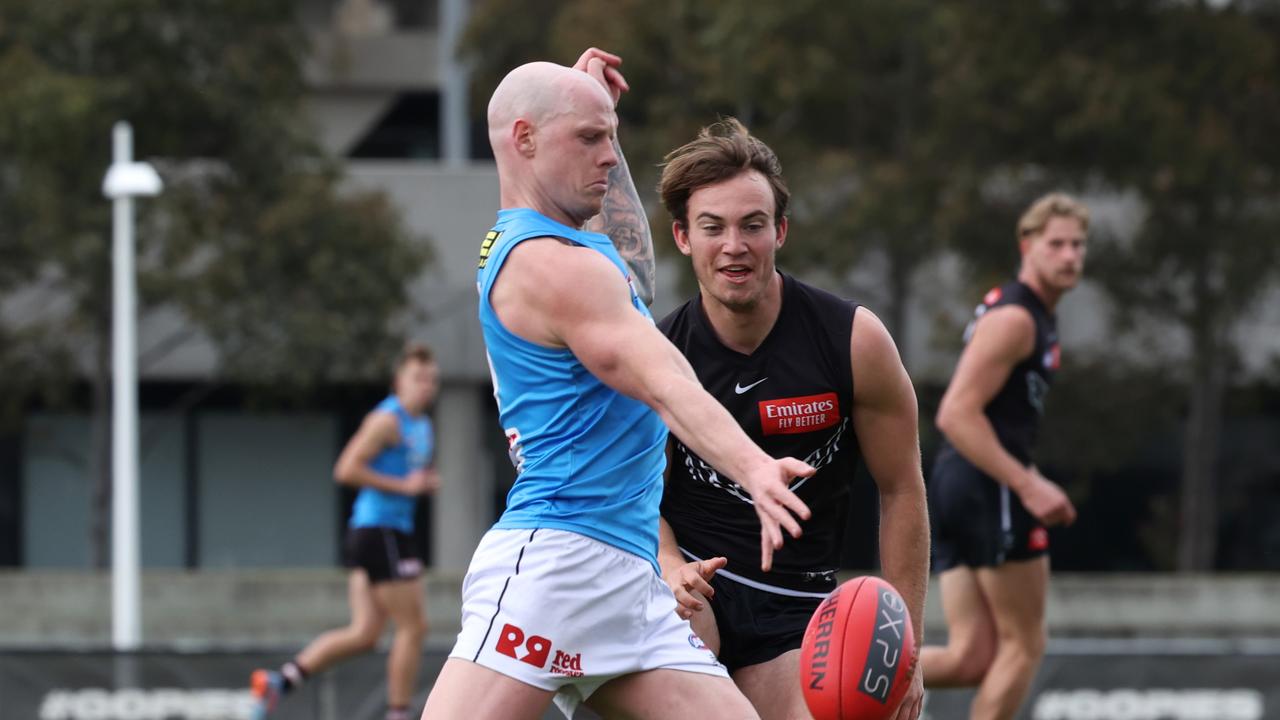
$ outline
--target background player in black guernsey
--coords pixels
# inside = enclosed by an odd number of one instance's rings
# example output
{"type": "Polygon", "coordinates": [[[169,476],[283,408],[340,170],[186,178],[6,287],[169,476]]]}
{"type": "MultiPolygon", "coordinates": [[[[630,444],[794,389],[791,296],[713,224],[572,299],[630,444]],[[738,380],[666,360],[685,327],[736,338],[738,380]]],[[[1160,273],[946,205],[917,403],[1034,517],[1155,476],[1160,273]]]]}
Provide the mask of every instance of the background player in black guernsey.
{"type": "Polygon", "coordinates": [[[1061,361],[1054,312],[1059,299],[1080,281],[1085,255],[1089,214],[1084,205],[1064,194],[1050,194],[1035,201],[1018,221],[1017,232],[1022,261],[1016,280],[987,292],[966,332],[966,346],[938,410],[937,423],[946,440],[938,455],[929,482],[936,571],[940,573],[941,598],[949,630],[946,647],[928,647],[921,653],[926,681],[931,687],[979,686],[971,708],[971,718],[1013,718],[1022,702],[1046,647],[1045,604],[1049,572],[1047,526],[1072,523],[1077,513],[1063,490],[1040,474],[1030,458],[1047,392],[1061,361]]]}
{"type": "MultiPolygon", "coordinates": [[[[660,322],[660,327],[686,356],[704,387],[728,409],[751,437],[772,456],[805,458],[818,472],[790,486],[813,510],[801,536],[775,553],[771,572],[761,570],[759,533],[749,496],[733,479],[719,474],[687,447],[673,439],[662,512],[664,520],[659,559],[665,578],[678,599],[678,610],[714,651],[764,719],[809,718],[799,683],[799,650],[806,624],[823,596],[835,587],[850,484],[859,458],[859,446],[878,487],[881,503],[880,550],[884,576],[902,592],[920,640],[928,570],[929,533],[918,441],[916,396],[890,335],[871,311],[776,271],[774,254],[786,241],[789,194],[775,153],[732,118],[703,129],[696,139],[668,155],[658,190],[672,218],[675,244],[692,262],[700,293],[660,322]]],[[[917,672],[895,718],[909,720],[918,716],[923,689],[917,672]]]]}

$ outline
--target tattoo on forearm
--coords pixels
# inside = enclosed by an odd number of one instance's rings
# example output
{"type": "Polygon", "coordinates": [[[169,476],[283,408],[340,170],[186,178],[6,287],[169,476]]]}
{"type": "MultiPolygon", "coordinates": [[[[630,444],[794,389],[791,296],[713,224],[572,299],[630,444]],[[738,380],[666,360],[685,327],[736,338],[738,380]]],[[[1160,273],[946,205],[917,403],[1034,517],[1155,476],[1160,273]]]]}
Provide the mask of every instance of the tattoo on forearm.
{"type": "Polygon", "coordinates": [[[647,306],[653,302],[656,272],[653,243],[649,224],[629,169],[616,137],[613,144],[620,160],[609,174],[609,188],[604,198],[601,212],[586,223],[585,229],[608,235],[630,271],[637,294],[647,306]]]}

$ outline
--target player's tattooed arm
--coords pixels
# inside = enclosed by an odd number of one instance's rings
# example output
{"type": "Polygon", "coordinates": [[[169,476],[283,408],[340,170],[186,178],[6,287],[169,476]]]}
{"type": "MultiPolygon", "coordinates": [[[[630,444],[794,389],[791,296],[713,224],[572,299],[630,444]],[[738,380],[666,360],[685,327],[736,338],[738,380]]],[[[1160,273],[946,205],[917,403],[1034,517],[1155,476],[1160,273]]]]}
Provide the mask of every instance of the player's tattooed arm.
{"type": "Polygon", "coordinates": [[[654,298],[656,274],[654,248],[649,224],[628,166],[616,136],[614,146],[619,162],[609,173],[609,188],[603,200],[601,212],[586,223],[585,229],[608,235],[629,269],[638,295],[646,305],[651,305],[654,298]]]}

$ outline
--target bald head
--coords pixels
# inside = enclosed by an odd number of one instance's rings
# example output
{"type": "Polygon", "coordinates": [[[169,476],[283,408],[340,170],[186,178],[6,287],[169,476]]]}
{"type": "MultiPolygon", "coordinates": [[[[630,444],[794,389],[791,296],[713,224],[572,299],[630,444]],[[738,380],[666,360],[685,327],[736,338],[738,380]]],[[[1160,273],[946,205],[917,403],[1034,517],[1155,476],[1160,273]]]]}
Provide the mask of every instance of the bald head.
{"type": "Polygon", "coordinates": [[[517,119],[524,119],[535,126],[541,126],[561,114],[571,112],[587,103],[603,102],[612,108],[612,100],[601,84],[584,72],[549,62],[532,62],[515,68],[499,83],[489,102],[487,116],[490,137],[495,153],[499,152],[500,138],[505,136],[517,119]]]}

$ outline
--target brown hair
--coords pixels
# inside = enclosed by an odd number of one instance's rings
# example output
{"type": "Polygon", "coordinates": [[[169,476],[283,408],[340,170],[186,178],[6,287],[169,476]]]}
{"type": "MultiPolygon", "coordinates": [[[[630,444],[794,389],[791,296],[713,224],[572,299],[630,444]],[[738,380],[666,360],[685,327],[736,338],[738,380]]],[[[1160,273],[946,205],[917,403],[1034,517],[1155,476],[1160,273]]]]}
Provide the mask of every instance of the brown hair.
{"type": "Polygon", "coordinates": [[[1033,202],[1017,222],[1017,235],[1018,239],[1041,233],[1053,217],[1065,217],[1077,219],[1081,224],[1083,230],[1087,232],[1089,226],[1090,214],[1086,206],[1071,196],[1060,192],[1055,192],[1043,196],[1033,202]]]}
{"type": "Polygon", "coordinates": [[[701,129],[695,139],[666,155],[658,188],[662,201],[672,218],[683,226],[687,226],[688,201],[693,192],[702,187],[733,178],[742,173],[754,170],[762,174],[771,186],[775,200],[775,223],[781,222],[788,209],[790,193],[782,176],[781,164],[776,155],[765,143],[751,135],[742,123],[730,116],[701,129]]]}
{"type": "Polygon", "coordinates": [[[425,344],[418,342],[409,342],[404,347],[398,356],[395,365],[395,371],[397,372],[410,362],[419,362],[425,364],[429,364],[434,362],[435,357],[431,348],[425,344]]]}

